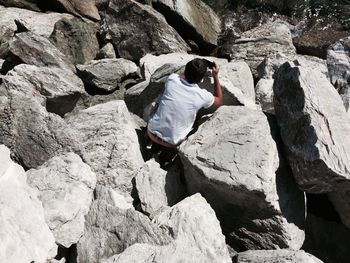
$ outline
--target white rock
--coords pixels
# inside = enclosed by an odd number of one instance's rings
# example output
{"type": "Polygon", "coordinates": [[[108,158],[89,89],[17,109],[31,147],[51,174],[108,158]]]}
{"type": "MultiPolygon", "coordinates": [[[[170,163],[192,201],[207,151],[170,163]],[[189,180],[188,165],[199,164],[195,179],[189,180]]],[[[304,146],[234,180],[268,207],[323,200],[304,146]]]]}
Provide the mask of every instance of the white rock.
{"type": "Polygon", "coordinates": [[[274,79],[267,79],[261,78],[258,82],[255,88],[256,96],[256,101],[261,107],[264,112],[266,112],[274,114],[273,95],[273,91],[274,79]]]}

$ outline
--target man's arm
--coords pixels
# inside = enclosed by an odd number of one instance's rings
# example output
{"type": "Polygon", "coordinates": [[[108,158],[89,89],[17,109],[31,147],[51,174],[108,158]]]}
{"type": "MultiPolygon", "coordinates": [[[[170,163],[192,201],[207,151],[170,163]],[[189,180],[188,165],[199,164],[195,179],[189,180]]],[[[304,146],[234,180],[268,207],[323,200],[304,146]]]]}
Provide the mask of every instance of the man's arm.
{"type": "Polygon", "coordinates": [[[218,75],[219,71],[219,67],[215,62],[215,65],[212,70],[212,72],[214,80],[214,101],[213,106],[218,106],[222,105],[223,101],[223,96],[222,89],[220,84],[218,75]]]}

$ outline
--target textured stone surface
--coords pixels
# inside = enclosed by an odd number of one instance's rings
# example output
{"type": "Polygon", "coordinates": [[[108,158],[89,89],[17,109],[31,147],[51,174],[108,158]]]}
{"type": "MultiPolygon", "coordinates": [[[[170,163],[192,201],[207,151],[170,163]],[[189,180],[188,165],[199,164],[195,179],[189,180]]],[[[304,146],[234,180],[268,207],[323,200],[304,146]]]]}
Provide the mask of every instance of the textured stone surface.
{"type": "Polygon", "coordinates": [[[85,220],[84,216],[88,213],[96,183],[96,176],[91,170],[89,166],[82,162],[81,158],[77,155],[73,153],[67,153],[54,157],[38,168],[27,171],[27,181],[30,186],[37,189],[39,193],[38,198],[42,201],[45,215],[45,219],[55,237],[56,243],[68,248],[73,244],[77,243],[84,232],[84,224],[85,220]]]}
{"type": "Polygon", "coordinates": [[[74,64],[83,64],[95,58],[95,57],[99,50],[99,44],[96,36],[98,29],[98,25],[94,23],[84,21],[79,18],[74,18],[70,19],[62,19],[55,24],[54,29],[50,37],[50,41],[74,64]]]}
{"type": "Polygon", "coordinates": [[[54,242],[54,238],[47,225],[44,218],[44,213],[41,202],[38,199],[35,191],[28,186],[26,182],[26,174],[22,167],[10,160],[10,150],[3,145],[0,145],[0,207],[1,211],[0,222],[0,232],[1,240],[0,257],[7,262],[46,262],[46,260],[55,257],[57,251],[57,247],[54,242]]]}
{"type": "Polygon", "coordinates": [[[281,135],[287,151],[288,160],[298,184],[304,191],[314,193],[330,192],[336,190],[340,187],[349,187],[350,171],[350,140],[347,134],[350,134],[350,125],[349,118],[346,112],[341,99],[337,92],[325,76],[319,71],[310,69],[303,67],[297,67],[289,63],[285,63],[280,69],[274,85],[274,105],[276,114],[281,131],[281,135]]]}
{"type": "Polygon", "coordinates": [[[69,13],[71,13],[75,15],[82,16],[86,17],[95,21],[100,20],[100,16],[97,9],[95,0],[52,0],[52,4],[56,4],[57,5],[58,3],[63,6],[64,9],[69,13]]]}
{"type": "Polygon", "coordinates": [[[0,5],[6,6],[9,7],[15,7],[27,9],[35,11],[40,11],[39,6],[38,8],[39,1],[37,0],[0,0],[0,5]]]}
{"type": "Polygon", "coordinates": [[[112,92],[117,89],[118,89],[123,80],[129,77],[136,77],[138,74],[138,67],[134,62],[121,58],[117,59],[109,59],[93,60],[86,64],[82,65],[77,65],[78,74],[85,83],[87,85],[94,89],[99,90],[103,90],[107,92],[112,92]]]}
{"type": "Polygon", "coordinates": [[[235,263],[272,263],[270,262],[279,263],[321,263],[323,262],[312,255],[302,250],[297,251],[289,250],[252,250],[248,251],[239,253],[237,257],[232,261],[235,263]]]}
{"type": "Polygon", "coordinates": [[[126,208],[126,202],[123,197],[119,196],[119,202],[114,205],[110,203],[110,195],[105,195],[106,191],[97,189],[97,198],[92,204],[89,212],[86,218],[85,233],[77,245],[78,257],[78,263],[100,262],[101,259],[110,257],[114,255],[122,252],[128,247],[136,243],[144,243],[156,245],[165,245],[170,241],[170,237],[164,232],[150,221],[146,216],[136,211],[132,208],[126,208]]]}
{"type": "Polygon", "coordinates": [[[159,54],[174,52],[186,52],[189,48],[185,42],[172,27],[168,26],[164,17],[149,6],[141,4],[133,0],[111,0],[110,4],[107,10],[106,18],[111,31],[112,41],[116,49],[116,51],[120,57],[132,60],[138,60],[148,53],[159,54]]]}
{"type": "Polygon", "coordinates": [[[116,56],[114,48],[112,44],[113,43],[108,43],[102,47],[96,55],[96,59],[100,59],[107,58],[112,59],[116,58],[116,56]]]}
{"type": "Polygon", "coordinates": [[[143,166],[135,177],[136,187],[141,204],[142,209],[145,213],[150,215],[151,217],[161,210],[167,207],[175,204],[179,201],[184,198],[186,192],[185,187],[181,181],[179,173],[180,167],[173,167],[173,169],[166,171],[160,168],[160,166],[153,158],[147,162],[143,166]]]}
{"type": "Polygon", "coordinates": [[[180,155],[183,162],[187,186],[190,193],[200,192],[214,209],[220,221],[227,238],[227,242],[234,248],[257,249],[266,249],[285,248],[300,249],[304,239],[303,225],[304,219],[304,196],[297,188],[288,170],[276,171],[279,166],[279,160],[276,145],[271,135],[269,124],[264,114],[260,111],[252,110],[245,107],[227,107],[223,106],[218,109],[209,120],[199,127],[198,131],[180,146],[180,155]]]}
{"type": "Polygon", "coordinates": [[[255,88],[256,96],[256,101],[259,106],[260,104],[261,109],[265,112],[274,114],[273,95],[273,91],[274,79],[266,79],[262,78],[264,79],[260,79],[255,88]]]}
{"type": "Polygon", "coordinates": [[[117,189],[131,202],[130,194],[132,189],[132,179],[143,164],[143,161],[140,150],[137,136],[133,122],[124,102],[120,100],[94,106],[70,116],[66,120],[75,133],[75,137],[80,138],[82,142],[81,145],[84,149],[86,153],[86,161],[91,167],[96,174],[98,183],[104,185],[117,189]]]}
{"type": "Polygon", "coordinates": [[[205,200],[199,193],[185,199],[176,205],[160,214],[155,218],[154,222],[160,227],[168,230],[174,239],[170,244],[162,247],[151,246],[147,244],[137,244],[132,246],[125,250],[122,254],[114,256],[102,263],[130,263],[171,262],[187,262],[196,263],[203,262],[207,263],[212,262],[220,262],[225,263],[231,262],[228,250],[225,243],[225,239],[221,231],[219,223],[215,216],[215,213],[205,200]]]}

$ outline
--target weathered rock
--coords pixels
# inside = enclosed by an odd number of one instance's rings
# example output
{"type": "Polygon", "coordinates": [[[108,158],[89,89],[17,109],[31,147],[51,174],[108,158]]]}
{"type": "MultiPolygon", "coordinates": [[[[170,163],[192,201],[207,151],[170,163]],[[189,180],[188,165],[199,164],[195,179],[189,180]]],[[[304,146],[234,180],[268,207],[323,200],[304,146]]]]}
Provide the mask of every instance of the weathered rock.
{"type": "Polygon", "coordinates": [[[16,35],[9,43],[8,50],[0,55],[0,57],[4,58],[7,64],[5,70],[10,70],[16,65],[22,63],[39,66],[57,67],[68,70],[75,71],[74,67],[60,51],[47,39],[31,32],[23,32],[16,35]]]}
{"type": "Polygon", "coordinates": [[[350,122],[340,97],[337,92],[328,80],[320,71],[308,69],[304,67],[297,67],[289,63],[285,63],[280,69],[274,85],[274,104],[276,115],[281,131],[281,135],[287,150],[287,156],[295,177],[299,185],[304,191],[312,193],[321,193],[330,192],[339,189],[339,187],[349,187],[350,171],[350,140],[347,135],[350,133],[350,122]]]}
{"type": "Polygon", "coordinates": [[[64,8],[68,13],[71,13],[75,15],[86,17],[95,21],[96,21],[100,20],[100,16],[98,12],[98,10],[96,6],[95,0],[51,0],[53,5],[59,5],[59,6],[64,8]]]}
{"type": "Polygon", "coordinates": [[[222,234],[219,223],[215,216],[215,213],[202,196],[197,194],[187,198],[171,208],[169,208],[158,216],[154,221],[158,225],[162,228],[167,229],[171,234],[175,240],[168,245],[161,247],[151,246],[147,244],[137,244],[130,247],[122,253],[103,262],[105,263],[127,263],[166,262],[187,262],[196,263],[202,262],[206,263],[213,262],[223,262],[221,263],[232,262],[228,250],[226,246],[224,237],[222,234]]]}
{"type": "Polygon", "coordinates": [[[39,198],[43,204],[45,219],[55,237],[56,243],[68,248],[73,244],[77,243],[84,232],[84,224],[85,220],[84,216],[88,213],[96,183],[96,179],[95,175],[91,170],[89,166],[82,162],[80,157],[73,153],[67,153],[52,158],[44,164],[36,169],[32,169],[27,172],[27,181],[30,186],[39,190],[39,198]]]}
{"type": "Polygon", "coordinates": [[[175,204],[179,201],[184,198],[186,192],[185,187],[181,181],[179,171],[180,167],[174,167],[172,170],[166,171],[160,168],[159,164],[152,159],[147,162],[144,165],[138,173],[135,178],[137,193],[138,191],[138,196],[141,202],[141,207],[143,211],[152,217],[158,212],[167,207],[175,204]]]}
{"type": "Polygon", "coordinates": [[[153,7],[164,15],[170,25],[176,29],[185,39],[194,41],[203,50],[209,51],[214,48],[217,44],[218,37],[221,30],[221,23],[219,18],[213,10],[202,1],[194,0],[185,1],[157,0],[153,0],[153,7]]]}
{"type": "Polygon", "coordinates": [[[261,78],[263,79],[260,79],[255,88],[256,96],[256,101],[259,106],[260,104],[261,109],[265,112],[269,113],[274,114],[273,95],[273,91],[274,79],[267,79],[261,78]]]}
{"type": "Polygon", "coordinates": [[[105,58],[112,59],[116,58],[116,56],[114,48],[112,44],[113,43],[108,43],[102,47],[96,55],[96,59],[103,59],[105,58]]]}
{"type": "Polygon", "coordinates": [[[95,58],[95,57],[99,50],[99,44],[96,36],[98,29],[98,25],[94,23],[84,21],[78,18],[67,19],[63,18],[55,24],[54,29],[50,37],[51,42],[64,54],[65,54],[73,64],[83,64],[95,58]]]}
{"type": "Polygon", "coordinates": [[[83,83],[73,72],[59,68],[37,67],[37,66],[21,64],[17,66],[4,77],[6,85],[10,89],[30,94],[30,91],[40,94],[40,101],[44,98],[44,105],[49,112],[53,112],[62,116],[66,113],[73,110],[78,100],[85,92],[83,83]]]}
{"type": "Polygon", "coordinates": [[[78,263],[100,262],[101,259],[110,257],[123,251],[128,247],[136,243],[144,243],[156,245],[165,245],[170,241],[170,237],[154,224],[144,215],[131,208],[125,208],[126,201],[121,201],[122,205],[121,208],[118,204],[114,205],[107,202],[103,193],[101,197],[97,190],[97,198],[92,204],[89,212],[86,218],[85,233],[77,245],[78,257],[78,263]]]}
{"type": "Polygon", "coordinates": [[[106,92],[110,93],[121,87],[119,86],[125,79],[138,76],[138,68],[136,64],[131,61],[121,58],[117,59],[108,59],[94,60],[84,65],[77,65],[78,74],[83,80],[87,86],[91,87],[91,89],[102,90],[106,92]]]}
{"type": "Polygon", "coordinates": [[[349,109],[350,107],[350,37],[339,40],[328,48],[327,55],[327,64],[329,72],[331,82],[338,91],[341,96],[345,106],[346,110],[350,113],[349,109]]]}
{"type": "Polygon", "coordinates": [[[111,0],[110,4],[107,10],[106,16],[112,37],[112,41],[117,53],[120,57],[136,61],[138,60],[148,53],[155,54],[159,54],[175,52],[185,52],[190,49],[185,42],[172,27],[168,25],[164,17],[149,6],[140,4],[133,0],[111,0]]]}
{"type": "Polygon", "coordinates": [[[265,116],[261,111],[251,110],[245,107],[227,107],[223,106],[217,110],[209,120],[199,127],[198,131],[180,146],[180,155],[183,162],[187,186],[190,193],[200,192],[214,209],[221,223],[229,245],[239,249],[268,249],[285,248],[300,249],[304,239],[303,225],[304,219],[304,197],[293,181],[288,170],[277,171],[279,160],[276,145],[271,135],[269,124],[265,116]],[[292,204],[288,200],[293,200],[292,204]]]}
{"type": "Polygon", "coordinates": [[[130,203],[132,201],[130,195],[133,187],[132,182],[133,178],[144,163],[141,154],[139,147],[138,139],[133,122],[127,109],[124,101],[112,101],[107,103],[94,106],[68,117],[66,120],[75,132],[75,137],[81,139],[81,144],[86,153],[86,161],[91,167],[96,174],[98,183],[109,187],[118,189],[119,193],[124,195],[130,203]]]}
{"type": "Polygon", "coordinates": [[[257,67],[264,59],[268,55],[279,52],[283,53],[286,55],[295,55],[295,49],[293,45],[290,31],[286,25],[282,23],[276,22],[274,23],[268,23],[243,33],[240,38],[225,43],[222,51],[220,52],[227,54],[231,59],[242,60],[248,63],[252,71],[253,75],[257,76],[257,67]]]}
{"type": "Polygon", "coordinates": [[[54,238],[47,225],[44,218],[44,213],[41,202],[37,198],[35,191],[26,184],[26,175],[24,169],[10,159],[10,150],[3,145],[0,145],[0,207],[1,211],[0,224],[1,242],[0,257],[7,262],[46,262],[46,260],[55,257],[57,251],[57,247],[54,242],[54,238]]]}
{"type": "Polygon", "coordinates": [[[0,5],[2,5],[8,7],[15,7],[32,10],[33,11],[39,11],[40,13],[40,8],[38,7],[39,1],[37,0],[0,0],[0,5]]]}
{"type": "MultiPolygon", "coordinates": [[[[25,81],[19,77],[17,78],[18,72],[12,71],[4,77],[2,86],[0,89],[0,142],[4,144],[11,149],[15,158],[26,168],[35,168],[62,151],[73,151],[81,154],[79,144],[62,118],[55,114],[47,112],[43,105],[46,103],[46,99],[40,92],[45,93],[45,88],[38,90],[35,88],[40,86],[36,83],[29,86],[29,81],[25,81]]],[[[53,91],[60,93],[59,89],[56,90],[52,87],[46,87],[46,91],[53,91]]],[[[33,78],[34,82],[38,81],[33,78]]],[[[45,79],[42,83],[46,83],[45,79]]]]}
{"type": "Polygon", "coordinates": [[[323,262],[312,255],[302,250],[297,251],[289,250],[252,250],[248,251],[239,253],[237,257],[233,259],[233,263],[268,263],[272,262],[277,263],[321,263],[323,262]]]}

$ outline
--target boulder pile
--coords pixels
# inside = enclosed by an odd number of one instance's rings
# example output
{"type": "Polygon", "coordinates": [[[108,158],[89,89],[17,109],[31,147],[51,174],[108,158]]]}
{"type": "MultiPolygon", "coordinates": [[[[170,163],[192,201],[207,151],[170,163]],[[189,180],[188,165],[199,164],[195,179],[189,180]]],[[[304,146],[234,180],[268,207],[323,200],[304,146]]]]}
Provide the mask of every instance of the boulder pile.
{"type": "MultiPolygon", "coordinates": [[[[323,24],[326,9],[317,9],[311,1],[290,1],[287,5],[277,1],[238,1],[236,6],[229,1],[192,0],[186,1],[150,0],[54,1],[0,0],[0,210],[1,262],[36,263],[161,263],[170,262],[199,263],[261,262],[292,263],[309,262],[346,263],[350,255],[345,246],[350,240],[350,35],[344,19],[349,3],[338,0],[336,15],[329,16],[339,33],[326,39],[307,41],[316,29],[311,26],[315,15],[323,24]],[[224,95],[223,106],[198,113],[195,131],[178,148],[178,156],[165,168],[160,165],[157,155],[152,155],[146,146],[145,133],[147,122],[158,103],[169,75],[183,71],[186,63],[195,58],[206,58],[220,66],[219,76],[224,95]],[[244,11],[246,20],[255,21],[257,9],[265,13],[259,23],[242,25],[237,19],[244,11]],[[292,21],[301,13],[303,25],[292,21]],[[269,10],[277,13],[270,17],[269,10]]],[[[213,93],[213,79],[209,73],[198,86],[213,93]]]]}

